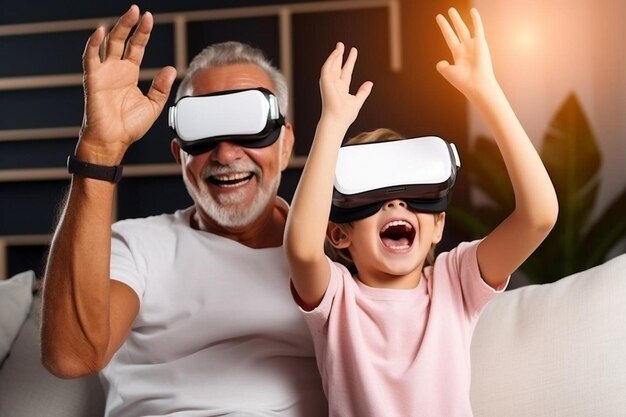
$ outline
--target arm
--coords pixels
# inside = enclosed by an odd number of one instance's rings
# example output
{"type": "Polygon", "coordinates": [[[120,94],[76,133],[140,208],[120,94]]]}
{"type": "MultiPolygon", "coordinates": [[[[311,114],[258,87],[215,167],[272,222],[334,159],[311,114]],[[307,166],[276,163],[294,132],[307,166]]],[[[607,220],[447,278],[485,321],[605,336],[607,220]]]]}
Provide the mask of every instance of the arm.
{"type": "MultiPolygon", "coordinates": [[[[115,185],[109,182],[74,176],[71,183],[65,206],[53,237],[44,279],[41,359],[48,370],[60,377],[76,377],[95,372],[103,368],[126,338],[139,307],[137,296],[128,286],[110,279],[111,226],[115,185]]],[[[139,9],[133,5],[119,20],[108,36],[102,61],[99,56],[99,50],[105,38],[103,27],[98,28],[88,40],[83,57],[85,98],[85,113],[76,152],[78,159],[97,164],[112,166],[120,163],[128,147],[146,133],[163,108],[175,77],[175,70],[170,67],[164,68],[156,75],[146,97],[137,87],[139,68],[153,24],[152,16],[147,12],[139,20],[139,9]],[[137,27],[125,46],[125,42],[136,23],[137,27]]]]}
{"type": "Polygon", "coordinates": [[[443,15],[437,15],[437,21],[454,59],[454,65],[442,60],[437,65],[438,71],[476,107],[492,131],[503,158],[514,190],[515,208],[508,217],[481,241],[477,250],[478,263],[484,279],[492,288],[500,287],[511,273],[521,265],[543,241],[556,222],[558,211],[558,203],[553,185],[539,156],[512,109],[497,81],[494,74],[480,16],[475,9],[470,10],[475,32],[473,36],[455,9],[449,11],[452,27],[443,15]]]}
{"type": "Polygon", "coordinates": [[[339,148],[348,128],[352,124],[374,85],[370,82],[363,83],[354,96],[349,93],[350,82],[357,55],[356,49],[352,48],[343,67],[342,62],[344,47],[342,43],[338,43],[335,49],[329,56],[321,69],[320,86],[322,101],[322,111],[313,143],[290,209],[287,221],[285,235],[285,247],[294,287],[305,308],[313,308],[319,304],[327,288],[329,276],[329,268],[324,252],[324,241],[331,206],[334,174],[339,148]]]}

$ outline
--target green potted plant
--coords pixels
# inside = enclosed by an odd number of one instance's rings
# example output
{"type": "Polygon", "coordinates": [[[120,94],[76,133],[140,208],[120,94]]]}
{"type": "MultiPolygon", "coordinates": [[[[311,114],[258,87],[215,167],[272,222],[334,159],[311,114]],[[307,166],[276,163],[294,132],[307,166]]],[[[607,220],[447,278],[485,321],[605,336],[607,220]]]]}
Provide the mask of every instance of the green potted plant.
{"type": "MultiPolygon", "coordinates": [[[[560,204],[559,218],[552,232],[537,250],[520,268],[527,278],[534,283],[552,282],[571,274],[594,266],[604,262],[620,240],[626,238],[626,187],[622,190],[595,220],[590,217],[596,203],[600,180],[601,157],[595,137],[575,95],[571,94],[566,99],[552,120],[543,140],[540,155],[554,184],[560,204]]],[[[476,141],[474,147],[467,155],[463,155],[463,169],[471,187],[484,194],[486,202],[479,204],[457,201],[448,208],[447,220],[472,238],[483,237],[508,215],[513,208],[514,201],[513,194],[505,167],[495,142],[485,137],[479,137],[476,141]]]]}

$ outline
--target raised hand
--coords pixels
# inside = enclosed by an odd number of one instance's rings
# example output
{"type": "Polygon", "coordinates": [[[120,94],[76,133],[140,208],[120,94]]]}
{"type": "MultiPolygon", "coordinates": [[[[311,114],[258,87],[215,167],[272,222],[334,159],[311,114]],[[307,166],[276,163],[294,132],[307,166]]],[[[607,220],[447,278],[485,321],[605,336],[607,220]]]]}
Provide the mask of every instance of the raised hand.
{"type": "Polygon", "coordinates": [[[348,126],[355,120],[363,104],[369,95],[373,86],[372,81],[367,81],[362,84],[354,95],[350,93],[350,85],[354,68],[358,54],[356,48],[351,48],[345,63],[342,64],[344,51],[344,43],[338,42],[335,49],[331,53],[321,68],[320,87],[322,103],[322,117],[330,118],[343,123],[348,126]]]}
{"type": "Polygon", "coordinates": [[[438,62],[436,68],[452,85],[469,98],[473,97],[475,93],[485,86],[489,87],[496,81],[489,51],[485,36],[481,17],[476,9],[471,9],[470,13],[474,30],[473,36],[465,23],[456,9],[451,8],[448,13],[452,24],[441,14],[437,15],[436,20],[447,44],[452,54],[454,63],[452,64],[445,60],[438,62]]]}
{"type": "Polygon", "coordinates": [[[161,112],[168,98],[176,73],[174,67],[165,67],[156,74],[146,96],[138,87],[138,82],[140,66],[153,25],[153,16],[147,11],[140,19],[139,8],[134,4],[118,21],[105,39],[104,29],[100,27],[94,32],[87,42],[83,57],[85,101],[85,112],[77,152],[79,158],[87,161],[109,165],[118,164],[129,146],[144,135],[152,125],[161,112]],[[103,41],[106,41],[101,56],[100,51],[103,41]],[[132,29],[136,24],[136,28],[129,38],[132,29]]]}

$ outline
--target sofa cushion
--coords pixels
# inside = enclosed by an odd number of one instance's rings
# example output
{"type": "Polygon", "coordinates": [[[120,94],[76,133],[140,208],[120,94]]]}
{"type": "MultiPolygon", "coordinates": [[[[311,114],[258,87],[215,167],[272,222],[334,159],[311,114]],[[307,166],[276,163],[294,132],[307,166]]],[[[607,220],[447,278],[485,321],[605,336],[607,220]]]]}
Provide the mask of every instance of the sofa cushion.
{"type": "Polygon", "coordinates": [[[0,366],[6,357],[14,340],[30,309],[32,300],[32,289],[35,276],[34,271],[27,271],[16,275],[9,279],[0,281],[0,366]]]}
{"type": "Polygon", "coordinates": [[[85,378],[67,380],[56,378],[43,367],[40,360],[39,345],[39,337],[40,297],[35,297],[28,317],[20,330],[9,355],[0,371],[0,416],[59,417],[97,417],[103,415],[104,405],[104,395],[99,380],[96,375],[85,378]]]}
{"type": "Polygon", "coordinates": [[[623,416],[626,411],[626,255],[622,255],[601,265],[549,284],[529,286],[500,294],[487,305],[476,327],[472,344],[472,401],[475,417],[558,416],[578,417],[601,416],[623,416]]]}

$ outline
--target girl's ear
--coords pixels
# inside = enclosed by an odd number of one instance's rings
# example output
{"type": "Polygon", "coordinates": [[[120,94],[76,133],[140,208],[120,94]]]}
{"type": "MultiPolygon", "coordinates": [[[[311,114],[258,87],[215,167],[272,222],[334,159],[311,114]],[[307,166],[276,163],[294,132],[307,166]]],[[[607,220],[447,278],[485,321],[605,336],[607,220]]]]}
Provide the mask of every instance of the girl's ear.
{"type": "Polygon", "coordinates": [[[444,229],[445,221],[445,212],[435,214],[434,223],[433,239],[432,239],[434,244],[436,244],[440,242],[442,238],[444,229]]]}
{"type": "Polygon", "coordinates": [[[292,124],[287,122],[283,128],[284,129],[283,133],[284,137],[278,140],[283,140],[282,151],[282,162],[281,171],[284,171],[288,166],[291,156],[294,144],[294,132],[292,124]]]}
{"type": "Polygon", "coordinates": [[[326,235],[329,241],[332,246],[338,249],[343,249],[347,248],[350,244],[350,237],[345,231],[343,226],[329,221],[327,229],[326,235]]]}

